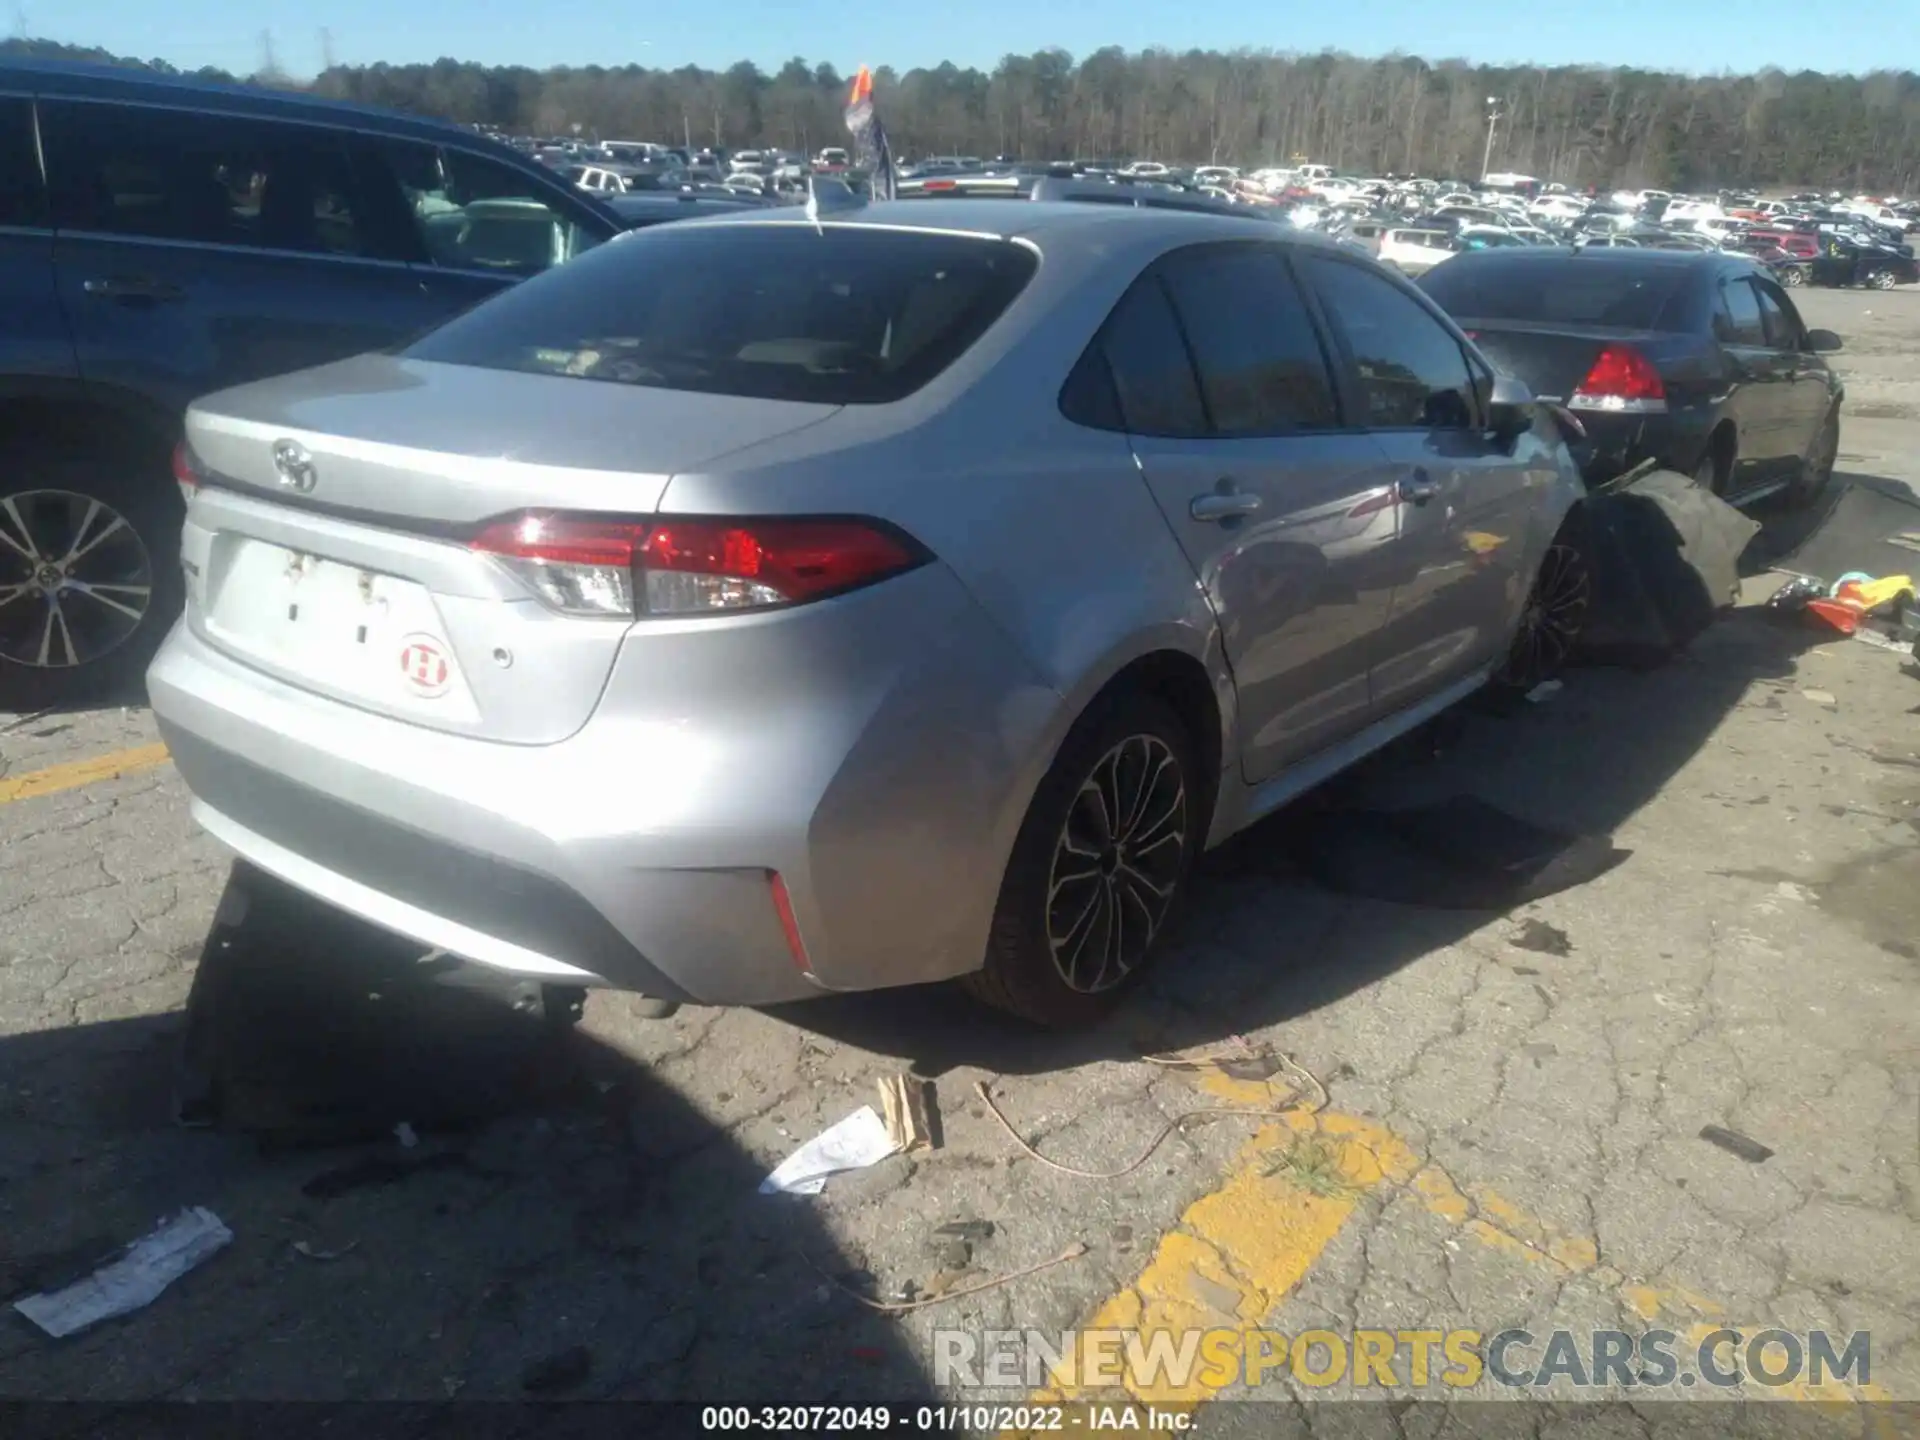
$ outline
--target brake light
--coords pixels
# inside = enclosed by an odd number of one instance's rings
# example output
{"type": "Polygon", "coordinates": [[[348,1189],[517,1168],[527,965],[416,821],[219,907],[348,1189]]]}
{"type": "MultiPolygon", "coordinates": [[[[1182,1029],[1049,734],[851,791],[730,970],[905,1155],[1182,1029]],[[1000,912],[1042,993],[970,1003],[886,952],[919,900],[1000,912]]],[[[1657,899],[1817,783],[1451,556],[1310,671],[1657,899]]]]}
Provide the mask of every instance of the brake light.
{"type": "Polygon", "coordinates": [[[171,459],[172,473],[181,490],[183,497],[189,502],[200,483],[200,477],[186,441],[182,439],[174,448],[171,459]]]}
{"type": "Polygon", "coordinates": [[[851,591],[914,568],[926,557],[911,542],[874,523],[839,519],[744,520],[672,518],[644,521],[531,512],[496,521],[472,541],[473,548],[496,558],[554,609],[572,615],[634,618],[745,611],[794,605],[851,591]]]}
{"type": "Polygon", "coordinates": [[[795,965],[804,974],[811,974],[811,965],[800,931],[789,891],[783,878],[778,872],[768,872],[771,895],[781,927],[795,965]]]}
{"type": "Polygon", "coordinates": [[[1667,409],[1664,384],[1655,366],[1639,351],[1627,345],[1608,345],[1598,355],[1584,379],[1568,401],[1569,408],[1632,413],[1659,413],[1667,409]]]}
{"type": "Polygon", "coordinates": [[[922,184],[923,192],[944,192],[957,190],[957,182],[950,180],[929,180],[922,184]]]}

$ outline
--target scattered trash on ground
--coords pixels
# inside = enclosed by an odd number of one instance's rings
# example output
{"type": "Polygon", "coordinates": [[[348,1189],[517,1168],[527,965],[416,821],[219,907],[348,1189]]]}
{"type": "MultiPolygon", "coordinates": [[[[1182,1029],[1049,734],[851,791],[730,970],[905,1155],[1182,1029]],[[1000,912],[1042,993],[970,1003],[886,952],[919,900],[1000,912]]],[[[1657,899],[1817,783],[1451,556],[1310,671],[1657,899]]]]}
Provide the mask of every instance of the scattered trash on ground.
{"type": "Polygon", "coordinates": [[[811,1195],[822,1193],[830,1174],[866,1168],[900,1151],[884,1120],[872,1106],[864,1106],[805,1143],[764,1178],[758,1190],[763,1194],[781,1193],[811,1195]]]}
{"type": "Polygon", "coordinates": [[[830,1287],[867,1308],[884,1314],[898,1315],[994,1289],[1082,1257],[1088,1253],[1089,1247],[1083,1242],[1075,1241],[1054,1257],[1027,1267],[985,1279],[979,1282],[948,1289],[941,1293],[932,1293],[931,1281],[926,1291],[919,1291],[915,1297],[897,1301],[881,1301],[859,1292],[826,1271],[803,1250],[802,1258],[830,1287]]]}
{"type": "Polygon", "coordinates": [[[1800,616],[1830,632],[1895,649],[1903,649],[1912,641],[1900,639],[1914,626],[1915,590],[1913,578],[1906,573],[1876,577],[1861,571],[1849,571],[1830,584],[1810,575],[1795,575],[1768,601],[1769,608],[1781,614],[1800,616]],[[1885,628],[1878,628],[1869,621],[1880,621],[1885,628]]]}
{"type": "Polygon", "coordinates": [[[1518,929],[1508,937],[1508,943],[1516,948],[1538,953],[1564,957],[1571,954],[1573,948],[1565,931],[1539,919],[1530,917],[1522,920],[1518,929]]]}
{"type": "Polygon", "coordinates": [[[1528,691],[1525,698],[1530,702],[1536,704],[1548,703],[1564,689],[1564,682],[1558,679],[1551,679],[1541,682],[1528,691]]]}
{"type": "Polygon", "coordinates": [[[934,1231],[935,1236],[959,1238],[970,1243],[981,1243],[993,1237],[997,1229],[993,1222],[979,1219],[966,1219],[943,1224],[934,1231]]]}
{"type": "Polygon", "coordinates": [[[942,1137],[934,1082],[913,1075],[901,1073],[881,1078],[878,1082],[883,1116],[887,1132],[897,1151],[910,1152],[918,1149],[941,1149],[942,1137]]]}
{"type": "Polygon", "coordinates": [[[1776,1152],[1770,1148],[1738,1132],[1715,1125],[1706,1125],[1699,1133],[1699,1137],[1751,1164],[1760,1164],[1773,1156],[1776,1152]]]}
{"type": "Polygon", "coordinates": [[[58,1291],[32,1295],[15,1302],[15,1309],[55,1339],[75,1334],[103,1320],[135,1311],[153,1302],[168,1286],[233,1241],[232,1231],[211,1211],[201,1206],[185,1209],[127,1248],[117,1259],[58,1291]]]}
{"type": "Polygon", "coordinates": [[[576,1345],[529,1363],[522,1372],[521,1385],[523,1390],[532,1393],[548,1393],[575,1388],[590,1378],[593,1363],[591,1351],[585,1345],[576,1345]]]}
{"type": "Polygon", "coordinates": [[[1837,708],[1837,698],[1830,692],[1822,689],[1812,688],[1806,688],[1799,691],[1801,696],[1812,703],[1827,708],[1837,708]]]}
{"type": "Polygon", "coordinates": [[[302,1256],[315,1261],[328,1262],[339,1260],[357,1249],[359,1241],[351,1241],[337,1249],[327,1250],[316,1247],[306,1240],[294,1240],[290,1246],[294,1251],[302,1256]]]}

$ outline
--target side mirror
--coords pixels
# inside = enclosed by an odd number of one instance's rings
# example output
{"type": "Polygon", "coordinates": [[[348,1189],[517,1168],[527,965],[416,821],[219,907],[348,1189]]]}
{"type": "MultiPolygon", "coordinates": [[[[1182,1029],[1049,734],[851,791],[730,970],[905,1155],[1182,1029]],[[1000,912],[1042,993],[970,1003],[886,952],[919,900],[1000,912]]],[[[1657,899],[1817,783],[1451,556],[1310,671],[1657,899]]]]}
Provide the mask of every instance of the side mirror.
{"type": "Polygon", "coordinates": [[[1803,342],[1805,350],[1815,353],[1831,353],[1840,351],[1843,347],[1842,338],[1835,332],[1823,329],[1813,329],[1808,331],[1803,342]]]}
{"type": "Polygon", "coordinates": [[[1500,443],[1510,444],[1533,427],[1536,413],[1536,400],[1530,389],[1524,382],[1508,375],[1495,375],[1487,407],[1488,430],[1500,443]]]}

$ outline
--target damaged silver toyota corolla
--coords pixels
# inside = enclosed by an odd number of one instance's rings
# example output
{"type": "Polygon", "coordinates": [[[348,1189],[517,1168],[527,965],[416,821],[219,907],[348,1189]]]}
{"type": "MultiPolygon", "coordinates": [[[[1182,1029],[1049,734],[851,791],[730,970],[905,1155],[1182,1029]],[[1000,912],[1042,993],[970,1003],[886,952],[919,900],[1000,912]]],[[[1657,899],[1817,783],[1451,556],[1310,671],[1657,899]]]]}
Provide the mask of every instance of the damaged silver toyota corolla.
{"type": "Polygon", "coordinates": [[[472,310],[408,347],[229,391],[193,406],[178,469],[192,496],[184,539],[190,603],[150,674],[153,705],[203,826],[264,872],[427,946],[548,984],[622,987],[666,1000],[743,1005],[961,976],[980,996],[1047,1025],[1095,1018],[1143,971],[1202,850],[1488,683],[1531,687],[1564,659],[1586,598],[1580,557],[1559,539],[1584,492],[1555,426],[1412,287],[1347,249],[1248,219],[1082,204],[946,200],[890,203],[811,220],[792,210],[686,222],[630,236],[472,310]]]}

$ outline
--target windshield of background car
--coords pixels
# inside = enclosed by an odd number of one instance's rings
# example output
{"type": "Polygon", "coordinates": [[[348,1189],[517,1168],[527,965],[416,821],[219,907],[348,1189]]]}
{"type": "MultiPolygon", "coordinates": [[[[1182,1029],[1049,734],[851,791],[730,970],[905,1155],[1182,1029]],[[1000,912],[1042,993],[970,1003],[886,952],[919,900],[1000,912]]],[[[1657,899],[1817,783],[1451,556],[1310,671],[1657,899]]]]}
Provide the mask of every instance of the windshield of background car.
{"type": "Polygon", "coordinates": [[[1678,308],[1668,304],[1678,288],[1681,272],[1675,269],[1592,263],[1575,254],[1547,259],[1531,255],[1512,263],[1441,266],[1420,279],[1421,287],[1455,319],[1614,327],[1647,330],[1679,327],[1678,308]]]}
{"type": "Polygon", "coordinates": [[[502,295],[446,324],[403,352],[407,358],[659,388],[826,404],[874,404],[899,400],[929,382],[969,348],[1018,295],[1038,266],[1032,250],[1002,239],[808,224],[758,224],[731,226],[663,226],[613,245],[502,295]]]}

